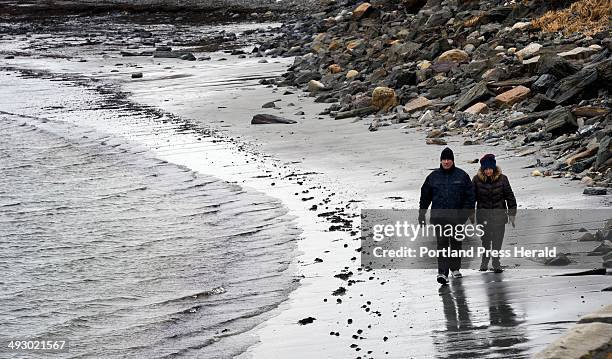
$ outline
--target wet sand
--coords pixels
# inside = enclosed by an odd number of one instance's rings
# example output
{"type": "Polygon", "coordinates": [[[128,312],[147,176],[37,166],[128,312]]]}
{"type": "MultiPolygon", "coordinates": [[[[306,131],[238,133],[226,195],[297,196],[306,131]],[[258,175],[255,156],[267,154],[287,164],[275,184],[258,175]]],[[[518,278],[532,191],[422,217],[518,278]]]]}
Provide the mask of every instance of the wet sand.
{"type": "MultiPolygon", "coordinates": [[[[57,73],[69,73],[111,82],[128,92],[133,101],[169,112],[188,122],[191,127],[212,130],[215,136],[198,140],[197,132],[182,133],[158,123],[157,134],[151,135],[149,126],[130,126],[119,119],[111,123],[86,123],[95,128],[125,137],[150,149],[160,158],[260,191],[283,201],[303,231],[303,239],[297,244],[300,254],[292,264],[302,284],[274,312],[275,316],[251,331],[260,341],[242,357],[463,357],[477,355],[481,357],[527,357],[555,339],[581,316],[610,302],[609,292],[601,292],[611,281],[605,276],[573,277],[553,277],[564,270],[509,270],[500,275],[480,273],[472,269],[465,270],[466,277],[440,291],[432,270],[376,270],[368,272],[359,269],[358,234],[329,230],[331,216],[316,216],[321,213],[334,212],[357,228],[359,210],[363,208],[413,208],[417,206],[419,188],[426,174],[436,166],[441,147],[425,145],[425,133],[414,129],[397,130],[400,125],[384,127],[373,133],[367,130],[370,121],[337,120],[316,115],[325,108],[297,90],[291,95],[283,95],[285,88],[267,88],[258,84],[259,78],[277,76],[291,63],[291,59],[268,59],[269,63],[259,63],[257,58],[241,59],[216,52],[210,62],[183,62],[172,59],[133,58],[91,56],[86,63],[64,60],[21,58],[0,61],[1,66],[44,69],[57,73]],[[273,113],[297,120],[299,124],[258,126],[249,125],[255,113],[273,113]],[[333,276],[342,272],[352,272],[353,285],[333,276]],[[261,109],[262,104],[278,99],[279,110],[261,109]],[[317,319],[311,324],[300,326],[296,321],[309,317],[317,319]],[[342,285],[348,292],[340,297],[330,294],[342,285]],[[133,80],[128,76],[136,70],[144,73],[143,79],[133,80]],[[306,115],[293,115],[302,110],[306,115]]],[[[473,174],[477,166],[465,162],[489,152],[494,152],[513,186],[520,208],[599,208],[609,206],[609,197],[590,197],[582,195],[582,185],[573,181],[528,176],[531,170],[522,168],[533,159],[528,157],[519,158],[499,147],[463,146],[461,138],[449,138],[458,166],[473,174]]]]}

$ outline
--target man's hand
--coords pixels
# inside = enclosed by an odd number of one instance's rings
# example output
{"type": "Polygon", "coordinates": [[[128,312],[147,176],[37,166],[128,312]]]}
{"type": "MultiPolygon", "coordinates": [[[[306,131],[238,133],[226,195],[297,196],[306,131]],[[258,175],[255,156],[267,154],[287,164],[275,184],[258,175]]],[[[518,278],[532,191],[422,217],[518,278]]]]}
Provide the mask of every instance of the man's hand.
{"type": "Polygon", "coordinates": [[[515,222],[516,216],[509,216],[509,220],[512,225],[513,228],[515,228],[515,222]]]}

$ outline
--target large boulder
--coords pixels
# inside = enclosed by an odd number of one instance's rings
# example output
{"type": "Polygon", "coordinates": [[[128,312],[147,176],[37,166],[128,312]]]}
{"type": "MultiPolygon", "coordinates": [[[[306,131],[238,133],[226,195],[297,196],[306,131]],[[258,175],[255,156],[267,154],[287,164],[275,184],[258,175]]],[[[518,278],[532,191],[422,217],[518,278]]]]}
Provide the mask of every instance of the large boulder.
{"type": "Polygon", "coordinates": [[[365,16],[370,12],[373,10],[372,6],[369,2],[364,2],[355,8],[352,13],[353,13],[353,18],[355,19],[359,19],[365,16]]]}
{"type": "Polygon", "coordinates": [[[322,76],[321,75],[318,71],[306,71],[308,72],[298,73],[294,81],[296,85],[305,84],[312,80],[320,80],[322,76]]]}
{"type": "Polygon", "coordinates": [[[594,168],[598,169],[604,165],[612,155],[611,153],[612,147],[611,149],[612,142],[610,136],[606,136],[600,140],[599,147],[594,168]]]}
{"type": "Polygon", "coordinates": [[[473,86],[456,100],[454,109],[456,111],[460,111],[466,108],[479,101],[488,99],[494,94],[488,89],[486,81],[481,81],[473,86]]]}
{"type": "Polygon", "coordinates": [[[372,94],[372,105],[384,111],[386,111],[396,106],[398,103],[397,97],[395,92],[393,89],[386,87],[376,87],[372,94]]]}
{"type": "Polygon", "coordinates": [[[328,69],[330,73],[334,74],[342,72],[342,67],[340,65],[336,64],[331,64],[333,65],[328,66],[328,69]]]}
{"type": "Polygon", "coordinates": [[[452,49],[442,53],[437,59],[438,62],[454,62],[459,63],[468,62],[469,60],[469,54],[465,51],[458,49],[452,49]]]}
{"type": "Polygon", "coordinates": [[[574,74],[579,70],[566,60],[566,59],[554,54],[544,54],[538,59],[537,68],[537,74],[541,75],[548,74],[554,75],[555,77],[560,79],[574,74]]]}
{"type": "Polygon", "coordinates": [[[588,88],[597,81],[598,75],[596,69],[590,68],[586,68],[573,75],[567,77],[558,82],[557,84],[549,89],[545,95],[557,103],[560,104],[570,101],[570,100],[575,101],[584,90],[588,88]]]}
{"type": "Polygon", "coordinates": [[[599,49],[595,47],[578,47],[568,51],[558,53],[559,56],[564,58],[571,59],[585,59],[592,55],[593,54],[599,51],[599,49]]]}
{"type": "Polygon", "coordinates": [[[410,113],[419,110],[424,109],[432,105],[432,101],[428,99],[425,97],[419,97],[412,100],[404,106],[404,111],[410,113]]]}
{"type": "Polygon", "coordinates": [[[353,69],[347,72],[346,77],[348,80],[352,80],[353,79],[359,75],[359,72],[353,69]]]}
{"type": "Polygon", "coordinates": [[[489,110],[486,104],[482,102],[479,102],[475,104],[466,109],[464,112],[472,114],[481,114],[488,113],[489,110]]]}
{"type": "Polygon", "coordinates": [[[316,80],[310,80],[308,83],[308,91],[313,94],[318,92],[321,91],[325,90],[325,86],[320,82],[316,80]]]}
{"type": "Polygon", "coordinates": [[[518,59],[522,61],[530,58],[534,56],[539,52],[542,47],[542,45],[537,43],[531,43],[522,49],[516,52],[515,55],[518,59]]]}
{"type": "Polygon", "coordinates": [[[514,88],[496,96],[496,101],[501,105],[506,106],[510,106],[521,101],[529,96],[531,92],[530,89],[524,86],[516,86],[514,88]]]}

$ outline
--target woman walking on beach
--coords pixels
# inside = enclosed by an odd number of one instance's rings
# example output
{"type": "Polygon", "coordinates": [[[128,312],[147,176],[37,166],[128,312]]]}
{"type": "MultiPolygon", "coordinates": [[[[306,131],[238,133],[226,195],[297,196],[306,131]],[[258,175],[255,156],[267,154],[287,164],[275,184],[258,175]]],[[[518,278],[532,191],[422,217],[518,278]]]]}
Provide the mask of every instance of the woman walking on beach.
{"type": "Polygon", "coordinates": [[[484,225],[484,234],[481,239],[483,247],[487,250],[492,250],[492,252],[486,251],[482,258],[480,271],[487,271],[490,257],[493,257],[492,263],[494,272],[501,273],[502,271],[500,260],[495,251],[499,251],[501,248],[505,231],[505,226],[509,219],[513,226],[516,214],[517,203],[508,179],[502,172],[500,167],[496,165],[495,155],[491,154],[486,154],[480,160],[481,167],[473,178],[476,201],[476,212],[478,224],[484,225]]]}

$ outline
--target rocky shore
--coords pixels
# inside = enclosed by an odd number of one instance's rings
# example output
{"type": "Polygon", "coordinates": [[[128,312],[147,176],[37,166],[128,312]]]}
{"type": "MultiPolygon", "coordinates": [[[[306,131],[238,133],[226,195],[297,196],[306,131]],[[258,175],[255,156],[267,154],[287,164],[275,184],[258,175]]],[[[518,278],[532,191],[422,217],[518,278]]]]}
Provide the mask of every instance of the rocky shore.
{"type": "Polygon", "coordinates": [[[258,50],[274,56],[297,56],[293,65],[277,84],[298,86],[310,92],[317,102],[331,104],[322,114],[338,119],[353,117],[370,122],[370,132],[388,124],[405,123],[402,128],[417,127],[428,131],[426,144],[445,145],[447,136],[460,134],[466,138],[464,145],[484,144],[511,148],[520,156],[535,154],[536,161],[524,164],[536,176],[564,177],[582,181],[586,185],[585,194],[605,194],[612,181],[610,142],[611,138],[609,93],[612,76],[612,42],[607,21],[612,12],[607,1],[577,1],[570,7],[569,2],[524,1],[518,2],[488,1],[376,1],[370,2],[342,1],[325,1],[321,11],[282,26],[284,36],[263,44],[258,50]]]}

